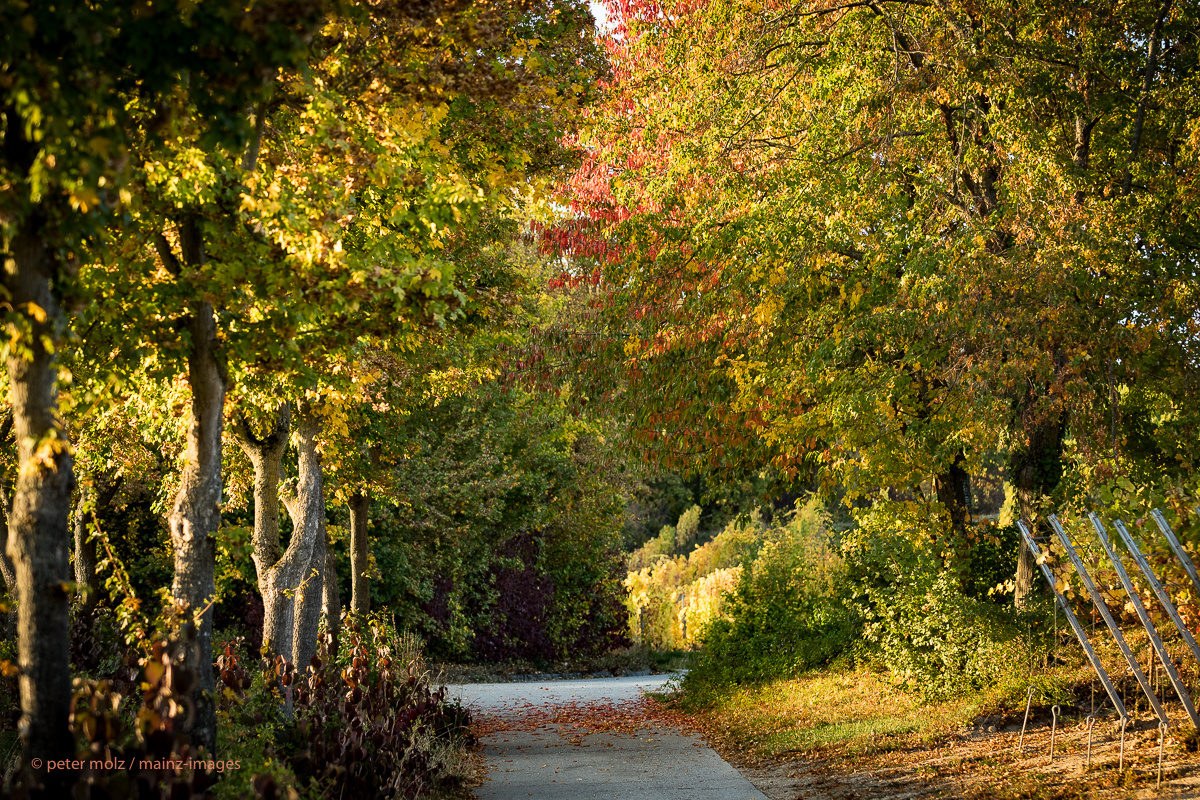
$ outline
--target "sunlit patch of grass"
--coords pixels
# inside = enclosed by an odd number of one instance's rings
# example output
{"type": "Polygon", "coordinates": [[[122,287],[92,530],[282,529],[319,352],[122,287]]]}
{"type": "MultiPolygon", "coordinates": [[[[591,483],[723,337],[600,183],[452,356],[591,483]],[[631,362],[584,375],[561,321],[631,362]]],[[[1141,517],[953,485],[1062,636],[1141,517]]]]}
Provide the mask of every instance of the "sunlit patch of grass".
{"type": "Polygon", "coordinates": [[[772,736],[762,743],[763,748],[772,753],[807,751],[857,741],[875,743],[879,737],[895,737],[899,735],[919,732],[921,727],[917,720],[901,717],[877,717],[877,718],[819,725],[809,728],[798,728],[793,731],[786,731],[772,736]]]}
{"type": "Polygon", "coordinates": [[[762,758],[791,753],[803,753],[834,748],[851,752],[873,752],[892,749],[908,743],[936,738],[971,719],[972,704],[964,700],[922,705],[917,697],[888,683],[884,677],[862,668],[853,671],[823,672],[733,690],[713,707],[700,714],[709,729],[729,742],[762,758]]]}

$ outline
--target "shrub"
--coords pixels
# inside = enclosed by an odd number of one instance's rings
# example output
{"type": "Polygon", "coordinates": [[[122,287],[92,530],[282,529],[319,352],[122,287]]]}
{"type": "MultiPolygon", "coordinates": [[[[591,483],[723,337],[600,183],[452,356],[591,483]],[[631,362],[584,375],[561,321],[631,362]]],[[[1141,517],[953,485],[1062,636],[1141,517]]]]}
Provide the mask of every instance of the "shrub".
{"type": "Polygon", "coordinates": [[[331,637],[323,636],[323,645],[303,679],[297,682],[295,696],[295,724],[283,739],[284,748],[291,751],[289,762],[297,777],[324,796],[395,798],[420,796],[437,786],[457,781],[453,753],[470,745],[469,712],[456,703],[447,702],[444,686],[434,691],[418,651],[397,646],[401,641],[394,630],[378,617],[365,624],[350,618],[343,627],[340,657],[334,660],[330,652],[331,637]]]}
{"type": "Polygon", "coordinates": [[[1006,596],[989,591],[1012,566],[1012,531],[989,524],[974,525],[964,541],[948,540],[942,521],[926,504],[882,501],[858,513],[859,527],[834,541],[820,507],[812,501],[798,509],[786,525],[766,530],[756,552],[746,560],[735,591],[725,600],[725,616],[714,621],[703,637],[704,651],[683,683],[689,702],[705,705],[717,700],[728,686],[793,676],[845,654],[886,669],[897,682],[933,701],[992,686],[1018,694],[1028,679],[1025,668],[1044,643],[1046,609],[1037,603],[1024,612],[1016,612],[1006,596]]]}
{"type": "MultiPolygon", "coordinates": [[[[672,650],[697,646],[706,627],[723,614],[724,597],[738,584],[743,559],[759,545],[764,528],[758,518],[730,523],[721,533],[684,556],[646,559],[646,547],[629,559],[631,570],[625,580],[627,611],[631,636],[636,643],[658,650],[672,650]]],[[[699,517],[699,506],[694,506],[680,518],[678,530],[688,531],[694,528],[699,517]]],[[[677,529],[669,527],[663,530],[673,537],[677,529]]],[[[648,543],[647,548],[655,548],[659,538],[648,543]]]]}
{"type": "Polygon", "coordinates": [[[127,703],[125,694],[117,690],[122,681],[75,678],[69,723],[77,744],[76,758],[86,766],[73,774],[24,769],[17,774],[10,797],[58,799],[65,796],[122,799],[165,797],[184,799],[206,797],[222,769],[180,767],[176,764],[210,763],[210,758],[198,752],[188,743],[185,728],[192,709],[187,695],[195,681],[195,674],[181,666],[180,648],[159,640],[148,648],[149,652],[141,660],[141,703],[127,703]],[[54,776],[74,785],[51,785],[54,776]],[[125,765],[123,769],[112,769],[115,764],[125,765]]]}
{"type": "Polygon", "coordinates": [[[691,703],[706,705],[716,700],[727,686],[790,676],[825,663],[845,651],[858,633],[858,621],[847,609],[842,567],[819,505],[812,500],[795,511],[786,524],[768,529],[759,548],[744,564],[735,590],[726,598],[726,618],[714,621],[703,634],[704,649],[682,685],[691,703]]]}
{"type": "Polygon", "coordinates": [[[993,544],[979,545],[980,565],[987,565],[984,580],[972,579],[970,573],[948,568],[945,558],[932,547],[915,545],[909,537],[880,535],[862,541],[847,552],[848,578],[853,588],[851,604],[863,623],[859,657],[885,668],[898,683],[930,700],[943,699],[1019,680],[1035,644],[1029,633],[1041,629],[1034,621],[1045,614],[1040,605],[1019,613],[1004,595],[990,599],[981,585],[992,578],[987,574],[993,559],[986,551],[993,544]]]}
{"type": "Polygon", "coordinates": [[[553,582],[536,569],[541,541],[527,532],[505,543],[502,551],[505,558],[494,567],[491,578],[498,595],[484,627],[476,632],[474,639],[474,654],[483,661],[501,661],[520,659],[535,661],[552,659],[557,652],[546,628],[555,590],[553,582]]]}
{"type": "Polygon", "coordinates": [[[62,775],[74,787],[41,787],[45,774],[28,771],[18,776],[12,797],[176,798],[211,797],[225,798],[307,796],[410,798],[425,796],[436,788],[457,786],[470,774],[465,754],[472,743],[467,710],[445,698],[445,688],[434,690],[415,638],[400,636],[380,617],[364,623],[350,618],[344,623],[339,657],[330,655],[331,638],[325,634],[320,652],[302,675],[281,659],[260,663],[261,670],[246,669],[245,638],[223,643],[218,661],[218,759],[197,752],[188,742],[187,727],[192,708],[187,696],[196,678],[180,665],[181,646],[157,641],[139,662],[134,656],[108,680],[77,679],[70,723],[78,744],[78,757],[90,766],[75,776],[62,775]],[[92,762],[125,764],[124,769],[90,768],[92,762]],[[292,696],[293,719],[286,719],[285,699],[292,696]],[[176,766],[192,759],[202,759],[204,766],[176,766]],[[140,690],[141,703],[129,703],[127,697],[140,690]]]}

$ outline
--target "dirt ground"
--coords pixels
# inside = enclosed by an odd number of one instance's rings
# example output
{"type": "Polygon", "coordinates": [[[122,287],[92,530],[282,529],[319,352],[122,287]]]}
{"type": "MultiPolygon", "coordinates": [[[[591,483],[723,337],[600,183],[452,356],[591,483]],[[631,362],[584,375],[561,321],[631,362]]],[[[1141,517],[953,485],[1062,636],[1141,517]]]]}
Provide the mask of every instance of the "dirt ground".
{"type": "Polygon", "coordinates": [[[769,761],[749,759],[717,741],[712,744],[772,800],[839,798],[892,798],[899,800],[931,798],[1200,798],[1200,755],[1186,752],[1177,732],[1168,732],[1163,743],[1162,784],[1158,787],[1159,732],[1147,722],[1127,730],[1123,770],[1118,769],[1121,756],[1119,728],[1111,721],[1096,722],[1092,732],[1091,760],[1089,766],[1087,722],[1066,719],[1053,733],[1054,757],[1050,758],[1052,733],[1049,718],[1031,720],[1021,752],[1021,724],[1011,724],[997,730],[985,720],[940,742],[891,749],[887,742],[873,752],[844,753],[828,752],[790,757],[787,753],[769,761]]]}

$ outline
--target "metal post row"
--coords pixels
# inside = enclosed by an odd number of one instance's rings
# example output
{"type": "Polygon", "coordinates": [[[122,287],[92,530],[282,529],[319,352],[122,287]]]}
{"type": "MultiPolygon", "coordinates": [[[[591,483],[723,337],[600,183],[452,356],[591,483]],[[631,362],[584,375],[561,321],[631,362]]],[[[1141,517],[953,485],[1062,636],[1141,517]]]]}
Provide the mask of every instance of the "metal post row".
{"type": "Polygon", "coordinates": [[[1167,652],[1165,645],[1129,577],[1118,554],[1113,551],[1105,527],[1093,512],[1089,517],[1105,553],[1113,565],[1120,581],[1161,662],[1164,666],[1169,679],[1189,718],[1196,727],[1200,729],[1200,720],[1191,698],[1167,652]]]}
{"type": "Polygon", "coordinates": [[[1050,524],[1060,542],[1064,547],[1075,569],[1094,604],[1117,644],[1129,667],[1159,720],[1163,724],[1168,722],[1167,716],[1141,667],[1126,641],[1119,627],[1111,614],[1103,597],[1083,564],[1061,524],[1055,515],[1050,515],[1049,520],[1050,524]]]}
{"type": "Polygon", "coordinates": [[[1049,567],[1043,562],[1041,549],[1024,521],[1017,521],[1021,536],[1030,550],[1063,611],[1077,639],[1083,648],[1093,668],[1104,687],[1114,708],[1118,713],[1122,722],[1122,736],[1129,717],[1126,708],[1072,609],[1058,588],[1049,567]]]}

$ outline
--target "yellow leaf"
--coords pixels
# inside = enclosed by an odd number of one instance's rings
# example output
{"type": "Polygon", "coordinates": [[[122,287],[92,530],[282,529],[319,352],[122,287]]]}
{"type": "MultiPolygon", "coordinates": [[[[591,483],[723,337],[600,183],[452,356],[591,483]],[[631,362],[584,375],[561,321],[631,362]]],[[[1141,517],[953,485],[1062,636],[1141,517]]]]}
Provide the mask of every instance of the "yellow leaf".
{"type": "Polygon", "coordinates": [[[39,323],[44,323],[48,317],[46,311],[37,304],[33,302],[26,303],[28,313],[39,323]]]}

